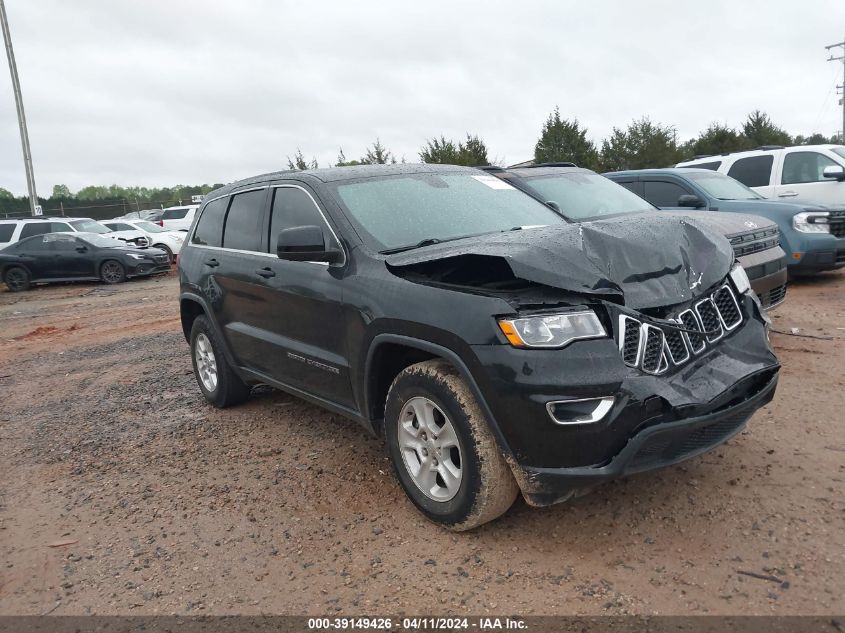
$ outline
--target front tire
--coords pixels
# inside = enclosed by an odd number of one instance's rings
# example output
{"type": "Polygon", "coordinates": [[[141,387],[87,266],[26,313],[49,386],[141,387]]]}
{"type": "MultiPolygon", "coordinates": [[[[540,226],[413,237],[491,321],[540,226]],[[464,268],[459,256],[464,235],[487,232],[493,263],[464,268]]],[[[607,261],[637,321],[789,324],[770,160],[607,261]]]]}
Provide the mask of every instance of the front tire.
{"type": "Polygon", "coordinates": [[[11,292],[18,292],[28,290],[31,286],[31,276],[25,268],[18,266],[12,266],[5,271],[3,279],[5,283],[11,292]]]}
{"type": "Polygon", "coordinates": [[[442,360],[433,360],[409,366],[396,377],[388,393],[385,415],[385,432],[390,456],[398,479],[408,497],[424,515],[434,522],[454,531],[468,530],[495,519],[509,509],[518,493],[518,486],[479,406],[471,391],[454,366],[442,360]]]}
{"type": "Polygon", "coordinates": [[[100,276],[102,281],[107,284],[114,284],[123,282],[126,278],[126,274],[124,266],[119,262],[115,260],[107,260],[101,265],[100,276]]]}
{"type": "Polygon", "coordinates": [[[229,364],[223,352],[223,346],[218,335],[205,316],[199,316],[193,322],[190,338],[190,347],[195,378],[206,400],[216,407],[223,408],[238,404],[246,400],[251,388],[240,379],[229,364]]]}

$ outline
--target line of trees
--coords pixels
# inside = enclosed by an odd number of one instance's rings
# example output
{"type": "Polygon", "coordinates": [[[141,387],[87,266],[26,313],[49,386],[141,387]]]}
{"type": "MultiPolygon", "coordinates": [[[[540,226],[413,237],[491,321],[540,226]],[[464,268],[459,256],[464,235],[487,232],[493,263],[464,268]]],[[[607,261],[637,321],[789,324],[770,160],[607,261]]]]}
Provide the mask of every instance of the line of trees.
{"type": "MultiPolygon", "coordinates": [[[[624,128],[614,127],[609,137],[596,144],[588,135],[588,130],[575,118],[563,118],[557,106],[543,123],[532,157],[534,162],[571,161],[581,166],[600,171],[665,167],[696,155],[706,155],[745,150],[765,145],[806,145],[844,142],[840,134],[829,137],[819,133],[792,136],[759,109],[752,112],[736,128],[723,123],[712,123],[694,138],[679,143],[675,128],[653,121],[646,116],[634,120],[624,128]]],[[[196,194],[206,194],[222,184],[209,184],[163,188],[104,186],[88,186],[74,193],[66,185],[54,185],[51,197],[39,199],[45,210],[104,207],[120,207],[135,210],[186,203],[196,194]]],[[[485,142],[477,135],[467,133],[464,139],[450,139],[442,135],[428,139],[418,153],[418,161],[425,163],[476,166],[500,162],[490,156],[485,142]]],[[[405,157],[399,158],[377,138],[358,159],[347,159],[342,147],[333,166],[405,163],[405,157]]],[[[28,198],[15,196],[0,187],[0,213],[26,213],[29,209],[28,198]]],[[[319,166],[315,157],[308,160],[299,148],[293,156],[286,157],[288,169],[313,169],[319,166]]]]}

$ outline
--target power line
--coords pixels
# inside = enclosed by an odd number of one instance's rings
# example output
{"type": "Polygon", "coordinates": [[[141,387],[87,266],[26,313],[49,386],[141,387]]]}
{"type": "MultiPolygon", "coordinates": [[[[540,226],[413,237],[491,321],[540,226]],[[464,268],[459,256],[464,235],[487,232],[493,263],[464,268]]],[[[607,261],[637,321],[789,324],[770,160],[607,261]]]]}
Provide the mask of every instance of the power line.
{"type": "Polygon", "coordinates": [[[0,0],[0,25],[2,29],[12,82],[20,131],[23,155],[32,216],[41,215],[41,208],[38,202],[28,135],[19,79],[12,44],[5,7],[4,0],[0,0]]]}
{"type": "Polygon", "coordinates": [[[845,145],[845,39],[842,42],[826,46],[825,48],[828,52],[830,56],[827,61],[842,61],[843,69],[843,84],[836,89],[843,89],[843,96],[840,101],[842,106],[842,133],[841,142],[845,145]],[[837,49],[842,47],[842,55],[838,57],[834,57],[834,53],[833,49],[837,49]]]}

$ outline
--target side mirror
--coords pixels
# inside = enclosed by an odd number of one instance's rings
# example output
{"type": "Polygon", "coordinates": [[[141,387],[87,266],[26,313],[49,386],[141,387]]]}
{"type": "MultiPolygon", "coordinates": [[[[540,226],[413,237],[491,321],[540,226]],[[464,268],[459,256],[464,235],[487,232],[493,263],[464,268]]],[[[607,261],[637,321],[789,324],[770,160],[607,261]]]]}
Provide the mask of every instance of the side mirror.
{"type": "Polygon", "coordinates": [[[561,213],[561,209],[558,203],[550,200],[551,201],[546,201],[545,204],[550,208],[556,212],[560,214],[561,213]]]}
{"type": "Polygon", "coordinates": [[[690,194],[684,194],[679,197],[678,202],[678,207],[689,208],[698,208],[704,206],[704,203],[698,196],[690,194]]]}
{"type": "Polygon", "coordinates": [[[85,246],[77,246],[76,249],[76,251],[80,253],[84,253],[88,251],[88,248],[85,246]]]}
{"type": "Polygon", "coordinates": [[[823,169],[823,177],[827,179],[834,179],[838,181],[845,181],[845,167],[838,165],[833,166],[828,166],[823,169]]]}
{"type": "Polygon", "coordinates": [[[342,251],[335,249],[326,248],[324,232],[319,226],[301,226],[282,230],[278,235],[277,246],[277,256],[281,259],[292,261],[304,261],[336,263],[342,260],[342,251]]]}

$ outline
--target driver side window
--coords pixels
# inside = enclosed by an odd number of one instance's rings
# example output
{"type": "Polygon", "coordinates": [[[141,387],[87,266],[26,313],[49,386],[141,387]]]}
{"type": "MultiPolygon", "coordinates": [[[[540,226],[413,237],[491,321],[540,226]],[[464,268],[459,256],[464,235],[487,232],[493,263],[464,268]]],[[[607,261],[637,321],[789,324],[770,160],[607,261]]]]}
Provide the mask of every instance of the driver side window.
{"type": "Polygon", "coordinates": [[[272,214],[270,223],[269,248],[269,253],[276,253],[279,232],[285,229],[303,226],[317,226],[325,230],[327,241],[330,234],[320,211],[308,193],[298,187],[275,187],[273,198],[272,214]]]}
{"type": "Polygon", "coordinates": [[[790,152],[785,156],[782,177],[782,184],[797,184],[815,182],[830,181],[823,176],[823,171],[826,167],[839,165],[835,161],[817,152],[806,151],[790,152]]]}

